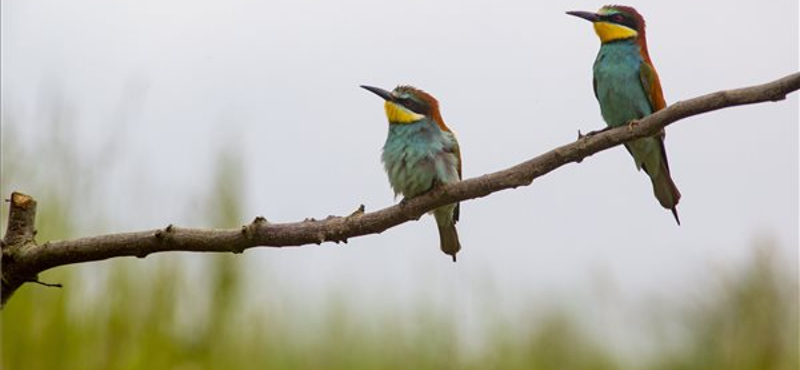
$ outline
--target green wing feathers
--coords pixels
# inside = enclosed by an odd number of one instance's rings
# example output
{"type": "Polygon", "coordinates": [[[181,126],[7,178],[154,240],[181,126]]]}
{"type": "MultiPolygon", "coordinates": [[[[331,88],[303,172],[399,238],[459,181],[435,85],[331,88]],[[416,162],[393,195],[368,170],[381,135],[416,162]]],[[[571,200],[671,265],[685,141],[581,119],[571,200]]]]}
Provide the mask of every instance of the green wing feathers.
{"type": "MultiPolygon", "coordinates": [[[[671,177],[668,161],[664,144],[664,138],[665,134],[663,129],[660,134],[649,139],[649,145],[656,146],[657,155],[650,150],[650,160],[643,160],[642,166],[650,177],[653,187],[654,193],[659,202],[663,207],[671,210],[676,221],[680,225],[677,208],[681,195],[671,177]]],[[[655,69],[650,63],[643,61],[640,66],[640,80],[649,102],[652,112],[656,112],[666,107],[666,103],[658,74],[655,69]]]]}

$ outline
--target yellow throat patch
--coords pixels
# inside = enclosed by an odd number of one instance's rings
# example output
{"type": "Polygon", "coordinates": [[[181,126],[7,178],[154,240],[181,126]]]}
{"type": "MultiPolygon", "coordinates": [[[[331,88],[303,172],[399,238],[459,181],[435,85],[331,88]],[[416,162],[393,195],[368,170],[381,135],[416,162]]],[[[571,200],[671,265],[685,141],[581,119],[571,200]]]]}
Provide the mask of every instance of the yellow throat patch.
{"type": "Polygon", "coordinates": [[[416,113],[402,106],[390,101],[386,101],[384,106],[386,115],[390,123],[399,124],[406,124],[416,122],[426,117],[421,114],[416,113]]]}
{"type": "Polygon", "coordinates": [[[629,38],[638,36],[637,31],[622,25],[600,21],[593,24],[596,33],[604,44],[605,43],[616,40],[629,38]]]}

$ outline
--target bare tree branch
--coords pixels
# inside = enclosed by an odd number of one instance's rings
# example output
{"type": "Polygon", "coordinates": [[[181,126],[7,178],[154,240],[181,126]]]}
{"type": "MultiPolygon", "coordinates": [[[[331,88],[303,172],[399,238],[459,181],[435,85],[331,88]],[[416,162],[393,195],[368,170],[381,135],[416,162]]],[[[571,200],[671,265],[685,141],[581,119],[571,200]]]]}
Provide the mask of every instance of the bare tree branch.
{"type": "Polygon", "coordinates": [[[795,73],[772,82],[745,88],[717,92],[676,103],[641,120],[634,126],[617,128],[580,139],[572,143],[558,147],[527,161],[504,170],[440,187],[423,195],[371,213],[364,213],[363,205],[351,215],[343,217],[330,216],[323,220],[308,220],[291,223],[273,224],[259,216],[251,223],[236,229],[191,229],[168,226],[163,229],[106,235],[36,244],[34,226],[36,203],[31,197],[18,193],[12,194],[8,229],[2,245],[2,304],[25,282],[38,282],[37,273],[58,266],[128,256],[143,258],[152,253],[174,251],[242,253],[246,249],[259,246],[270,247],[287,247],[328,242],[346,242],[349,238],[378,233],[407,221],[419,219],[425,212],[446,204],[483,197],[501,190],[530,185],[533,180],[569,163],[578,162],[593,154],[635,139],[655,134],[664,127],[686,117],[733,106],[783,100],[790,93],[800,89],[800,73],[795,73]]]}

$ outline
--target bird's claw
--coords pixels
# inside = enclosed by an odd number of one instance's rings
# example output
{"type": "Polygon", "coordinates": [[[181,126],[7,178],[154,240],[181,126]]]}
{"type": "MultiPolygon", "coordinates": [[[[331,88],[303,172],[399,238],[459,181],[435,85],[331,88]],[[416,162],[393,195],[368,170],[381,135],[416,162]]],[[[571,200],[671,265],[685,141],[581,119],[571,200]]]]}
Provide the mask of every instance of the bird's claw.
{"type": "Polygon", "coordinates": [[[611,128],[609,127],[605,127],[607,128],[602,128],[604,129],[590,131],[585,134],[583,134],[579,129],[578,132],[578,140],[591,137],[609,130],[611,128]]]}

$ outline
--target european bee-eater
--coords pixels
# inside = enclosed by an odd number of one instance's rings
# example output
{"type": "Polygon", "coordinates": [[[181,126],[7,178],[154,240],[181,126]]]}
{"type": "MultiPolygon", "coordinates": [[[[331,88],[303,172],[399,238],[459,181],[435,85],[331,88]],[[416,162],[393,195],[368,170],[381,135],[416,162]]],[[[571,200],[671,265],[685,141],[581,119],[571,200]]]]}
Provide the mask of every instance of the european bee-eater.
{"type": "MultiPolygon", "coordinates": [[[[405,198],[411,198],[426,192],[438,185],[461,181],[461,159],[459,145],[455,136],[442,119],[439,109],[438,101],[428,93],[410,86],[399,86],[390,92],[376,87],[360,86],[385,99],[385,112],[389,122],[389,130],[382,154],[382,161],[390,183],[396,195],[401,194],[405,198]]],[[[459,204],[455,203],[438,208],[432,211],[437,223],[440,237],[440,247],[443,252],[451,256],[455,263],[460,244],[455,224],[459,218],[459,204]]]]}
{"type": "MultiPolygon", "coordinates": [[[[659,79],[648,52],[645,31],[645,20],[632,6],[608,5],[601,8],[597,13],[581,11],[571,11],[566,13],[592,22],[596,33],[600,38],[601,46],[593,67],[594,77],[593,81],[594,93],[600,105],[602,117],[609,127],[618,127],[642,118],[664,108],[666,104],[659,79]]],[[[644,169],[651,179],[656,198],[663,207],[671,210],[677,223],[680,224],[677,208],[681,195],[671,177],[664,145],[664,130],[659,134],[629,142],[625,146],[634,159],[637,169],[644,169]]]]}

